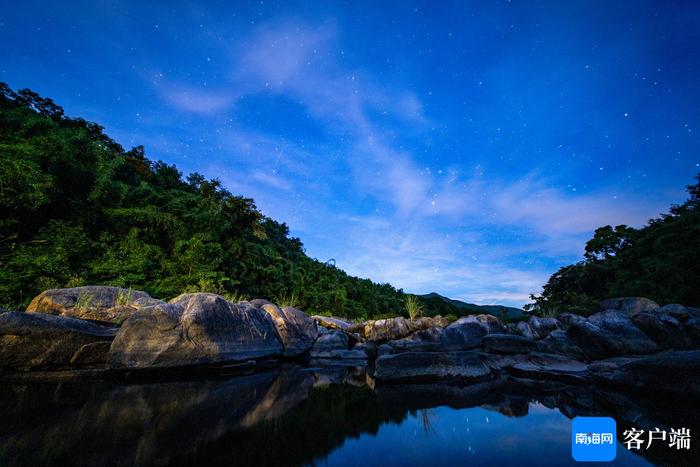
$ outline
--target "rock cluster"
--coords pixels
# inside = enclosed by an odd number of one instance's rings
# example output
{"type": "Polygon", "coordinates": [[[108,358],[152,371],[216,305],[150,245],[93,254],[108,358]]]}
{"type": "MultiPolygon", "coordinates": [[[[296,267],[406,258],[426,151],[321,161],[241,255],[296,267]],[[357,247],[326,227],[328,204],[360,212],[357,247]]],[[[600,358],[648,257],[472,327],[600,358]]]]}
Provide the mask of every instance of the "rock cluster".
{"type": "Polygon", "coordinates": [[[620,298],[601,301],[601,311],[587,317],[567,313],[547,318],[532,316],[529,320],[507,325],[491,315],[466,316],[451,323],[441,317],[408,320],[402,317],[353,323],[337,318],[310,316],[295,308],[278,306],[262,299],[233,303],[218,295],[206,293],[184,294],[165,303],[139,291],[93,286],[45,291],[33,300],[26,312],[0,312],[0,368],[12,371],[94,368],[108,368],[116,371],[245,364],[251,367],[283,359],[301,359],[309,364],[369,365],[374,380],[381,383],[448,380],[469,383],[487,380],[504,374],[540,380],[663,388],[675,392],[700,392],[700,310],[673,304],[662,307],[646,298],[620,298]]]}

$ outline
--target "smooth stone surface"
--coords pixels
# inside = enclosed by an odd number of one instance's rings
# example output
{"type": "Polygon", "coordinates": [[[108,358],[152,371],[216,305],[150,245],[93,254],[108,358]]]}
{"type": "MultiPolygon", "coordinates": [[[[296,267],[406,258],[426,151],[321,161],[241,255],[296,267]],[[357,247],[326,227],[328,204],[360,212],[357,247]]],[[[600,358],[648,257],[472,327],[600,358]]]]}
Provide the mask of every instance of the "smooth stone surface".
{"type": "Polygon", "coordinates": [[[26,312],[38,312],[117,324],[122,322],[136,310],[164,302],[153,298],[145,292],[108,286],[85,286],[80,287],[61,289],[51,289],[43,292],[34,298],[27,308],[26,312]]]}
{"type": "Polygon", "coordinates": [[[647,392],[689,394],[700,395],[700,349],[690,351],[671,351],[638,358],[621,359],[616,361],[606,361],[593,363],[588,367],[596,383],[636,388],[647,392]]]}
{"type": "Polygon", "coordinates": [[[77,368],[105,363],[108,349],[117,331],[116,328],[100,326],[90,322],[68,317],[35,312],[31,313],[10,311],[0,314],[0,368],[19,370],[77,368]]]}
{"type": "Polygon", "coordinates": [[[320,316],[316,315],[310,317],[315,320],[322,326],[326,328],[335,329],[347,330],[353,326],[353,324],[340,318],[320,316]]]}
{"type": "Polygon", "coordinates": [[[452,324],[461,323],[477,323],[485,330],[485,334],[500,334],[507,333],[507,329],[504,323],[498,318],[489,314],[481,314],[477,315],[471,315],[462,317],[452,324]]]}
{"type": "Polygon", "coordinates": [[[539,340],[545,338],[553,331],[561,329],[562,327],[558,320],[553,317],[546,317],[544,318],[533,316],[529,319],[528,324],[532,335],[525,337],[530,337],[535,340],[539,340]]]}
{"type": "Polygon", "coordinates": [[[120,328],[109,352],[109,363],[112,368],[136,369],[185,366],[254,360],[279,356],[283,350],[274,322],[266,312],[248,305],[236,305],[215,294],[197,293],[180,295],[169,303],[143,309],[131,315],[120,328]]]}
{"type": "Polygon", "coordinates": [[[409,321],[402,317],[398,317],[394,318],[390,318],[377,320],[372,320],[368,321],[364,324],[363,333],[364,338],[371,341],[381,342],[398,339],[408,336],[413,331],[408,322],[409,321]]]}
{"type": "Polygon", "coordinates": [[[519,321],[515,326],[515,328],[511,334],[516,334],[521,335],[527,338],[531,339],[535,338],[533,332],[528,322],[523,321],[519,321]]]}
{"type": "MultiPolygon", "coordinates": [[[[310,349],[310,358],[341,358],[341,355],[348,352],[350,347],[350,340],[348,336],[345,332],[338,330],[329,330],[329,331],[319,336],[310,349]]],[[[366,356],[363,351],[363,355],[366,356]]]]}
{"type": "Polygon", "coordinates": [[[486,380],[494,376],[491,369],[482,361],[481,357],[472,352],[464,351],[457,352],[411,352],[392,355],[383,355],[377,358],[375,366],[374,378],[380,381],[392,382],[405,381],[427,381],[448,380],[464,382],[473,382],[486,380]]]}
{"type": "Polygon", "coordinates": [[[488,332],[488,327],[479,321],[466,318],[461,318],[444,329],[444,341],[446,345],[459,349],[469,349],[482,345],[483,338],[488,332]]]}
{"type": "Polygon", "coordinates": [[[269,303],[262,305],[260,308],[269,314],[272,318],[275,324],[279,336],[284,349],[283,356],[297,356],[309,350],[318,336],[318,330],[315,321],[309,317],[302,311],[292,307],[288,307],[280,308],[273,304],[269,303]]]}
{"type": "Polygon", "coordinates": [[[684,330],[689,337],[694,348],[700,348],[700,318],[691,318],[683,324],[684,330]]]}
{"type": "Polygon", "coordinates": [[[569,356],[579,359],[584,357],[584,352],[573,342],[569,338],[564,330],[555,330],[550,332],[548,336],[541,340],[540,343],[543,349],[550,353],[569,356]]]}
{"type": "Polygon", "coordinates": [[[574,321],[567,330],[567,337],[582,350],[586,358],[592,360],[618,356],[650,353],[659,350],[658,346],[645,334],[638,328],[624,312],[610,310],[594,314],[586,320],[574,321]]]}
{"type": "Polygon", "coordinates": [[[549,380],[560,381],[574,384],[578,384],[591,380],[587,364],[564,356],[544,353],[533,353],[525,355],[521,354],[502,357],[496,357],[489,360],[489,364],[496,368],[502,369],[515,376],[539,380],[549,380]]]}
{"type": "Polygon", "coordinates": [[[255,299],[253,299],[247,302],[251,305],[256,308],[261,308],[265,305],[269,304],[273,305],[273,303],[268,300],[259,298],[255,299]]]}
{"type": "Polygon", "coordinates": [[[490,334],[483,337],[483,344],[486,349],[493,352],[511,354],[535,352],[538,348],[537,342],[524,336],[507,334],[490,334]]]}
{"type": "Polygon", "coordinates": [[[655,342],[660,346],[667,349],[688,349],[692,347],[692,343],[690,338],[686,333],[681,322],[670,314],[662,311],[655,311],[651,312],[646,311],[635,314],[632,318],[633,323],[655,342]]]}
{"type": "Polygon", "coordinates": [[[643,311],[652,311],[659,308],[659,304],[647,298],[641,297],[625,297],[621,298],[612,298],[603,300],[599,303],[601,310],[618,310],[623,312],[630,316],[643,311]]]}
{"type": "Polygon", "coordinates": [[[481,346],[487,327],[477,320],[461,319],[444,328],[434,327],[419,331],[406,338],[391,341],[379,347],[379,354],[385,354],[411,352],[446,352],[471,349],[481,346]]]}
{"type": "Polygon", "coordinates": [[[471,382],[482,381],[493,377],[492,371],[476,353],[468,352],[412,352],[389,355],[382,355],[376,359],[374,376],[377,380],[390,382],[407,381],[456,380],[462,382],[471,382]]]}

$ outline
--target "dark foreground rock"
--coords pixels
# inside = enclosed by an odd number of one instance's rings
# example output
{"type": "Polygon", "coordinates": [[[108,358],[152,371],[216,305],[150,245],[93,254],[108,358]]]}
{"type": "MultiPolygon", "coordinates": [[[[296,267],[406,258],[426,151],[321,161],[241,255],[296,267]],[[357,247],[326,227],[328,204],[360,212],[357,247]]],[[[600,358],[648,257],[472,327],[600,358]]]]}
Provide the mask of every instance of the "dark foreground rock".
{"type": "Polygon", "coordinates": [[[487,361],[492,368],[504,371],[514,376],[543,381],[560,381],[575,384],[585,383],[591,380],[588,365],[577,360],[558,355],[542,353],[534,353],[525,355],[514,355],[502,357],[494,356],[489,357],[487,361]]]}
{"type": "Polygon", "coordinates": [[[653,311],[643,311],[636,314],[632,317],[633,323],[662,348],[673,349],[688,349],[692,347],[692,342],[691,338],[687,333],[681,321],[672,315],[670,311],[663,311],[662,309],[653,311]]]}
{"type": "Polygon", "coordinates": [[[574,320],[569,326],[567,333],[568,338],[580,348],[587,359],[592,360],[601,359],[615,356],[645,354],[658,351],[659,347],[635,325],[625,312],[609,310],[592,315],[587,319],[574,320]]]}
{"type": "Polygon", "coordinates": [[[264,359],[281,355],[283,350],[275,325],[269,314],[251,306],[233,304],[213,293],[182,294],[167,304],[161,304],[137,311],[126,320],[118,332],[110,350],[108,362],[112,368],[135,369],[173,367],[264,359]]]}
{"type": "Polygon", "coordinates": [[[113,328],[100,326],[92,323],[68,317],[40,313],[6,312],[0,315],[0,368],[16,370],[32,370],[37,369],[50,370],[88,367],[106,362],[108,350],[117,330],[113,328]]]}
{"type": "Polygon", "coordinates": [[[481,381],[494,377],[492,371],[482,360],[479,355],[472,352],[464,351],[462,352],[411,352],[392,355],[382,355],[376,359],[374,376],[377,380],[389,382],[410,381],[416,382],[441,380],[466,382],[467,383],[481,381]]]}
{"type": "Polygon", "coordinates": [[[484,337],[483,340],[484,347],[491,352],[510,354],[529,353],[537,350],[538,348],[537,342],[524,336],[505,334],[492,334],[484,337]]]}
{"type": "Polygon", "coordinates": [[[659,304],[652,300],[642,297],[624,297],[622,298],[613,298],[602,300],[600,303],[601,310],[618,310],[623,312],[629,316],[632,316],[643,311],[652,311],[659,308],[659,304]]]}
{"type": "Polygon", "coordinates": [[[644,390],[648,392],[685,394],[700,395],[700,350],[692,351],[671,351],[636,359],[620,359],[616,361],[608,361],[596,362],[590,365],[589,369],[596,383],[644,390]]]}
{"type": "Polygon", "coordinates": [[[26,312],[38,312],[71,317],[87,320],[91,320],[114,324],[120,324],[131,314],[137,310],[149,306],[165,302],[153,298],[145,292],[109,286],[85,286],[72,288],[47,290],[34,298],[27,308],[26,312]]]}
{"type": "Polygon", "coordinates": [[[351,341],[347,334],[338,330],[331,330],[320,335],[314,344],[310,351],[310,357],[314,359],[366,359],[367,355],[364,349],[350,349],[351,341]]]}

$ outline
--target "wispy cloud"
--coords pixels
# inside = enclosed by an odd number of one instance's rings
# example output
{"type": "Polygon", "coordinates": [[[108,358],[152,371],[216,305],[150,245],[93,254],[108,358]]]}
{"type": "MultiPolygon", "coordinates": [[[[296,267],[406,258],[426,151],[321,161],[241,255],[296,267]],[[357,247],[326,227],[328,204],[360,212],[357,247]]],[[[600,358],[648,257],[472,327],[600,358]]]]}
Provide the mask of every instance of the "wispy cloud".
{"type": "Polygon", "coordinates": [[[512,180],[457,166],[438,169],[424,166],[416,152],[398,141],[427,131],[432,121],[416,92],[386,85],[365,71],[346,66],[338,47],[339,32],[332,23],[318,26],[297,20],[267,22],[232,47],[229,82],[217,91],[169,84],[161,87],[162,97],[176,110],[205,116],[234,111],[237,100],[246,96],[284,96],[298,103],[339,142],[333,151],[342,155],[331,158],[323,145],[309,145],[259,129],[246,128],[232,119],[227,129],[216,136],[220,146],[243,166],[245,177],[222,175],[222,179],[273,210],[273,215],[289,221],[294,229],[302,231],[310,254],[335,256],[340,266],[352,273],[395,285],[414,292],[436,291],[477,303],[496,302],[523,305],[552,272],[552,265],[579,255],[588,234],[599,225],[624,223],[638,226],[661,208],[624,195],[603,190],[580,192],[559,188],[534,170],[512,180]],[[368,201],[342,212],[335,207],[344,195],[368,201]],[[545,259],[536,263],[522,260],[529,253],[545,259]]]}

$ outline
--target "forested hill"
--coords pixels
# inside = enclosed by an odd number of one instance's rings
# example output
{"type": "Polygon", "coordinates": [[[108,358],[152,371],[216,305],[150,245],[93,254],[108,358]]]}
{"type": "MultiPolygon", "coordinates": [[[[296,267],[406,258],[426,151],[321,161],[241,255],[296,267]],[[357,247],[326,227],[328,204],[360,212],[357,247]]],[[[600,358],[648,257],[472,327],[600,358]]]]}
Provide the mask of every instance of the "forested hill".
{"type": "Polygon", "coordinates": [[[203,291],[268,298],[299,305],[310,312],[331,312],[350,317],[362,317],[403,312],[403,293],[389,285],[351,277],[340,270],[305,256],[301,241],[289,236],[288,227],[260,214],[252,199],[232,195],[216,180],[209,180],[195,172],[184,179],[175,166],[149,160],[140,146],[127,151],[105,134],[100,126],[81,119],[67,118],[57,104],[28,90],[14,92],[4,83],[0,89],[0,206],[3,212],[0,223],[0,306],[17,309],[43,289],[90,284],[112,284],[146,291],[157,297],[168,299],[185,291],[203,291]]]}
{"type": "Polygon", "coordinates": [[[595,311],[598,300],[610,297],[641,296],[650,298],[661,304],[677,303],[700,308],[700,173],[696,178],[696,183],[687,187],[688,198],[683,204],[671,206],[669,212],[649,221],[647,225],[638,229],[622,225],[597,228],[593,237],[586,245],[583,261],[560,269],[550,277],[540,296],[533,296],[534,303],[528,307],[538,313],[555,314],[564,311],[587,313],[595,311]]]}
{"type": "MultiPolygon", "coordinates": [[[[140,146],[127,151],[105,134],[99,125],[77,118],[68,118],[57,104],[28,90],[14,91],[0,82],[0,302],[0,307],[23,308],[33,296],[45,289],[93,284],[117,285],[146,291],[156,297],[168,299],[186,291],[208,291],[243,298],[263,297],[298,306],[312,313],[330,313],[354,319],[404,314],[405,294],[391,286],[349,276],[338,268],[307,257],[299,239],[290,237],[288,227],[260,214],[252,199],[232,195],[217,182],[194,173],[184,178],[175,166],[149,160],[140,146]]],[[[475,311],[441,306],[439,310],[429,303],[423,303],[424,312],[462,315],[475,311]]]]}

